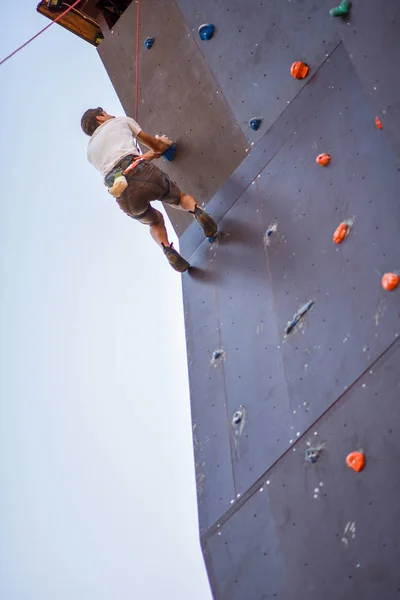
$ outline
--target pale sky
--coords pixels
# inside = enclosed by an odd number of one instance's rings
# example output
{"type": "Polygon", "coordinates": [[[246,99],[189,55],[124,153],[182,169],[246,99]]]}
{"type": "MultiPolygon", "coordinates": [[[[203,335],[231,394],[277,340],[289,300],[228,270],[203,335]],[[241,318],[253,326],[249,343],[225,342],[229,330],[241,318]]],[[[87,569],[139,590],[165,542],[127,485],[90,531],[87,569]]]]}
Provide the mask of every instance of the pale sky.
{"type": "MultiPolygon", "coordinates": [[[[180,274],[174,273],[144,227],[122,214],[105,190],[100,176],[86,160],[87,137],[80,131],[80,117],[86,108],[101,105],[111,114],[124,114],[95,48],[55,25],[0,68],[0,156],[1,162],[0,283],[0,600],[161,600],[207,600],[211,598],[199,544],[180,274]]],[[[38,0],[1,2],[0,59],[49,22],[34,11],[38,0]]]]}

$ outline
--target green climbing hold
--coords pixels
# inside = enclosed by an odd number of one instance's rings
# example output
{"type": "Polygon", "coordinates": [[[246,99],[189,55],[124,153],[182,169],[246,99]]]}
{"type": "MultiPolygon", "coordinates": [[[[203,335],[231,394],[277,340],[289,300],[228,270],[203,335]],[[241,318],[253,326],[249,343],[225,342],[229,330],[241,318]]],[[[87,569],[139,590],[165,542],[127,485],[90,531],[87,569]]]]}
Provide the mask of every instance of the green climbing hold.
{"type": "Polygon", "coordinates": [[[343,0],[338,6],[331,9],[329,14],[333,17],[342,17],[346,16],[349,12],[351,7],[351,2],[348,0],[343,0]]]}

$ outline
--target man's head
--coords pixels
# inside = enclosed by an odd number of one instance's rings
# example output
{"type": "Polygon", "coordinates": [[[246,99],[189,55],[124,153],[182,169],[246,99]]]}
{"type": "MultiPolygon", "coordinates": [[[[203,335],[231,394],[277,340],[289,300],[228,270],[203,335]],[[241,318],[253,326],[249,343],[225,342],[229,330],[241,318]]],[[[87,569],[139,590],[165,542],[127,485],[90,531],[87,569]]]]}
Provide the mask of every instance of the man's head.
{"type": "Polygon", "coordinates": [[[88,135],[88,136],[92,136],[94,132],[100,125],[114,117],[108,114],[100,107],[93,109],[88,109],[83,115],[81,119],[81,127],[84,133],[88,135]]]}

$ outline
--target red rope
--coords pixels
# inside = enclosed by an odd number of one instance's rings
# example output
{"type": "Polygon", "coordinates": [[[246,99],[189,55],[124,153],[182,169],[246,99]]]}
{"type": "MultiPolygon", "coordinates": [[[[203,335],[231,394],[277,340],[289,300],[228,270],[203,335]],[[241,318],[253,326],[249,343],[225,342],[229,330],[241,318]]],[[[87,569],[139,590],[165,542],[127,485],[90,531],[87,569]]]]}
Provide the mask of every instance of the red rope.
{"type": "Polygon", "coordinates": [[[135,120],[138,121],[139,99],[139,41],[140,19],[140,0],[137,0],[137,16],[136,39],[136,93],[135,120]]]}
{"type": "Polygon", "coordinates": [[[77,5],[82,1],[81,0],[76,0],[73,5],[70,6],[53,21],[41,30],[31,38],[19,47],[9,55],[0,61],[0,66],[12,57],[35,39],[55,23],[57,22],[77,5]]]}

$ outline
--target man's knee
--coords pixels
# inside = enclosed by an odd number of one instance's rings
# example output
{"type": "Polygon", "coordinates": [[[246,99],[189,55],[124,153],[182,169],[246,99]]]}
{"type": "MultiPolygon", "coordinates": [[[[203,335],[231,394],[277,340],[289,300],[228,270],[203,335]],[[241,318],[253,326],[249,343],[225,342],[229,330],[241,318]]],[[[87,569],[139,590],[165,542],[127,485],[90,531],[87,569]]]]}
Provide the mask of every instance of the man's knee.
{"type": "Polygon", "coordinates": [[[150,225],[151,226],[156,225],[163,225],[164,223],[164,218],[161,212],[156,209],[153,209],[154,220],[153,221],[150,225]]]}
{"type": "Polygon", "coordinates": [[[164,223],[163,215],[157,210],[152,206],[150,205],[146,211],[141,215],[132,217],[136,220],[143,224],[151,227],[153,226],[159,225],[164,223]]]}

